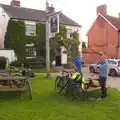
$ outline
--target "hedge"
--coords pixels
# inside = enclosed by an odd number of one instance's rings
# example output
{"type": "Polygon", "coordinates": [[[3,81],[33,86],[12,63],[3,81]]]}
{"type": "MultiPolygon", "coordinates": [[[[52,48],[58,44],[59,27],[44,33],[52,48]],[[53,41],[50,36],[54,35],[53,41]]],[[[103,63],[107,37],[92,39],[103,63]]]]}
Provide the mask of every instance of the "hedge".
{"type": "Polygon", "coordinates": [[[0,57],[0,69],[5,69],[6,68],[7,60],[5,57],[0,57]]]}

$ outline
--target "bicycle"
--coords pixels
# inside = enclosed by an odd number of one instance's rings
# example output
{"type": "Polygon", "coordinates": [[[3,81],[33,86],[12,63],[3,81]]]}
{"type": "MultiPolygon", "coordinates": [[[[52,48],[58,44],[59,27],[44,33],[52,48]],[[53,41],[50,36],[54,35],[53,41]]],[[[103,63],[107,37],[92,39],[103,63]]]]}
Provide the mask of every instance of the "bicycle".
{"type": "Polygon", "coordinates": [[[75,72],[71,71],[62,70],[62,76],[57,76],[55,83],[55,87],[56,87],[58,91],[57,91],[60,95],[63,94],[69,98],[72,97],[77,97],[75,98],[79,99],[81,98],[80,93],[82,93],[82,97],[85,98],[85,94],[87,90],[87,87],[85,83],[82,83],[85,81],[82,81],[82,80],[84,76],[81,74],[81,76],[79,72],[78,74],[80,78],[79,77],[79,81],[75,81],[71,79],[72,75],[74,75],[74,73],[75,72]],[[64,73],[67,73],[67,75],[64,75],[64,73]],[[82,87],[84,87],[84,91],[83,89],[82,87]]]}
{"type": "Polygon", "coordinates": [[[66,87],[67,80],[69,79],[72,73],[72,71],[68,71],[63,69],[62,71],[61,69],[61,74],[59,77],[58,75],[55,81],[55,89],[60,95],[64,94],[65,91],[62,90],[66,90],[62,88],[66,87]]]}

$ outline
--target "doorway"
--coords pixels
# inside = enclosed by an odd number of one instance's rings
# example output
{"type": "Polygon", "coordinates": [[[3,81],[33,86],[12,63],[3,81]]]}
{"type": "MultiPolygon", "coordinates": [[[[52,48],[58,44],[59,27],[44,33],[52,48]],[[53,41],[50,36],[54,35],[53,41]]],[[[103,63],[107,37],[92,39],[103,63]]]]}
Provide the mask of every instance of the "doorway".
{"type": "Polygon", "coordinates": [[[59,49],[61,48],[57,49],[56,58],[56,66],[59,67],[61,66],[61,49],[59,49]]]}
{"type": "Polygon", "coordinates": [[[56,66],[59,67],[61,66],[61,57],[62,56],[58,55],[56,57],[56,66]]]}

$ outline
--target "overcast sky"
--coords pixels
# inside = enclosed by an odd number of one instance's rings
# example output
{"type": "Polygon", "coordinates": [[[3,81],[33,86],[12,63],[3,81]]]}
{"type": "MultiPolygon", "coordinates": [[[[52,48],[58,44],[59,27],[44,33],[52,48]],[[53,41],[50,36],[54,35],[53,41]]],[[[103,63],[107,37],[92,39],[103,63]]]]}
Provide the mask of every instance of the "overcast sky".
{"type": "MultiPolygon", "coordinates": [[[[111,15],[112,15],[117,17],[119,12],[120,12],[120,0],[48,0],[49,2],[53,4],[57,11],[58,10],[62,10],[65,15],[66,15],[77,22],[81,25],[83,26],[82,31],[82,37],[85,41],[85,34],[95,19],[96,15],[96,7],[102,4],[107,4],[108,14],[111,15]]],[[[24,7],[39,9],[43,10],[44,8],[45,10],[45,0],[20,0],[21,2],[21,6],[24,7]]],[[[10,0],[0,0],[0,3],[8,4],[12,1],[10,0]]]]}

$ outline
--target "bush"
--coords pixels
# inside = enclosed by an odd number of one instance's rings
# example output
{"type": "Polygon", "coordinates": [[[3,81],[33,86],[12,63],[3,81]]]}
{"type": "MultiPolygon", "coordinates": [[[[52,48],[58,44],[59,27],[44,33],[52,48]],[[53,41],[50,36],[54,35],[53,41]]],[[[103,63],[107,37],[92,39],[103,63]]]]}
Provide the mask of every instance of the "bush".
{"type": "Polygon", "coordinates": [[[73,58],[72,57],[68,57],[68,62],[72,62],[73,60],[73,58]]]}
{"type": "Polygon", "coordinates": [[[6,68],[7,60],[5,57],[0,57],[0,69],[5,69],[6,68]]]}
{"type": "Polygon", "coordinates": [[[28,59],[26,59],[21,63],[24,64],[24,67],[29,67],[29,64],[30,60],[28,59]]]}
{"type": "Polygon", "coordinates": [[[10,66],[14,66],[19,67],[21,66],[22,62],[21,63],[18,59],[18,61],[15,61],[10,64],[10,66]]]}

